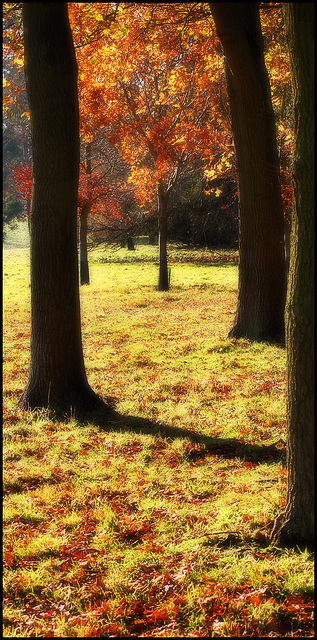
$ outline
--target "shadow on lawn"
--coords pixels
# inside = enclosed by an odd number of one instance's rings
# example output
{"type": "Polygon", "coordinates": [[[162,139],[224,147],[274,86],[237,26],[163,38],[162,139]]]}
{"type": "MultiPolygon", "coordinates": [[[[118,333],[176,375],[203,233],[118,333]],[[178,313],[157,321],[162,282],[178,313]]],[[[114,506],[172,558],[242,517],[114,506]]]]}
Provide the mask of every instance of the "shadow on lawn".
{"type": "Polygon", "coordinates": [[[113,407],[109,407],[105,410],[97,411],[93,419],[89,418],[88,422],[97,426],[102,430],[106,431],[129,432],[137,434],[155,435],[167,440],[186,439],[199,447],[194,447],[186,455],[187,459],[194,460],[203,458],[208,455],[217,455],[229,459],[237,457],[255,463],[261,463],[263,462],[272,463],[280,461],[285,465],[285,444],[281,441],[274,444],[267,445],[249,444],[235,438],[222,438],[212,437],[185,429],[155,422],[145,418],[133,416],[127,416],[119,414],[113,407]]]}

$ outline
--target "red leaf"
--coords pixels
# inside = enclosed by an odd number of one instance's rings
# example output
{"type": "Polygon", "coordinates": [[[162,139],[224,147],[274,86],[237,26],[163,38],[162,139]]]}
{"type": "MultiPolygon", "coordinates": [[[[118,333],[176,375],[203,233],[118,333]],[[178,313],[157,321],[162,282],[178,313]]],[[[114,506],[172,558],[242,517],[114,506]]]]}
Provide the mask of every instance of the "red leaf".
{"type": "Polygon", "coordinates": [[[170,615],[165,609],[161,609],[163,610],[154,611],[149,614],[146,614],[146,617],[149,622],[153,622],[155,623],[169,619],[170,615]]]}

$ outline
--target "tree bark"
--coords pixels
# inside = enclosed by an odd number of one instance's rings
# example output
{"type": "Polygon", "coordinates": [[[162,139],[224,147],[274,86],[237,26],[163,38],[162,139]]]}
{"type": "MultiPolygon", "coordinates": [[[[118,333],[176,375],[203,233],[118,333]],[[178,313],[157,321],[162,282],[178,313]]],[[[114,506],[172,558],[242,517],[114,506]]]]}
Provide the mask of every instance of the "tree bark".
{"type": "Polygon", "coordinates": [[[164,190],[163,184],[159,182],[158,189],[158,214],[159,236],[159,276],[158,291],[169,291],[169,284],[167,260],[167,216],[168,194],[164,190]]]}
{"type": "Polygon", "coordinates": [[[287,454],[288,484],[286,509],[278,518],[272,533],[272,540],[299,545],[313,545],[314,539],[314,286],[314,83],[314,3],[286,3],[286,22],[294,97],[295,131],[295,147],[293,177],[294,193],[292,220],[290,265],[286,309],[287,387],[287,454]]]}
{"type": "Polygon", "coordinates": [[[264,50],[258,3],[210,3],[218,34],[223,46],[226,59],[227,86],[230,105],[238,175],[239,199],[239,284],[237,311],[229,337],[246,337],[252,340],[262,340],[284,342],[284,314],[286,291],[286,267],[284,251],[284,227],[274,115],[271,99],[269,80],[264,60],[264,50]]]}
{"type": "Polygon", "coordinates": [[[80,258],[80,284],[82,285],[90,283],[89,273],[88,254],[87,240],[88,226],[88,215],[89,215],[91,206],[88,204],[84,204],[81,209],[79,216],[80,217],[79,236],[80,258]]]}
{"type": "Polygon", "coordinates": [[[45,407],[59,412],[78,416],[100,405],[101,401],[88,385],[83,358],[80,317],[79,286],[77,244],[77,205],[79,162],[79,112],[77,94],[77,68],[66,3],[23,3],[23,14],[26,86],[30,105],[33,161],[33,181],[31,215],[31,357],[28,383],[20,401],[20,406],[27,409],[45,407]]]}

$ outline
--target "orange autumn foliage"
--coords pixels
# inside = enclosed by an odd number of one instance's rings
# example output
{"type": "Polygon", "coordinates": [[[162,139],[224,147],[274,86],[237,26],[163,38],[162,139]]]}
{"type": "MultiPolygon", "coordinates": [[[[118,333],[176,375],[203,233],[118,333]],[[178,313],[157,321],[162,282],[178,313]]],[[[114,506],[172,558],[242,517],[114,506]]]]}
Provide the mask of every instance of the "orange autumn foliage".
{"type": "Polygon", "coordinates": [[[117,147],[130,168],[129,183],[133,185],[137,197],[143,205],[154,201],[158,183],[163,182],[167,189],[186,164],[196,156],[203,157],[208,164],[216,154],[227,157],[233,154],[229,121],[224,116],[223,105],[227,102],[222,54],[218,53],[219,44],[203,14],[184,24],[183,6],[173,4],[147,5],[131,5],[122,2],[113,21],[106,18],[107,5],[99,3],[84,10],[91,14],[95,6],[99,16],[105,16],[103,36],[83,47],[78,46],[85,36],[83,14],[85,3],[71,3],[70,18],[74,36],[79,69],[79,87],[82,133],[86,140],[92,140],[96,127],[106,130],[108,139],[117,147]]]}
{"type": "MultiPolygon", "coordinates": [[[[208,3],[162,3],[158,4],[112,3],[68,3],[68,9],[79,68],[78,83],[81,120],[80,124],[82,140],[90,141],[102,133],[112,140],[130,167],[130,186],[141,203],[153,208],[158,180],[164,180],[167,185],[194,155],[204,159],[207,179],[211,179],[234,171],[234,149],[231,142],[230,120],[227,105],[223,53],[216,37],[208,3]]],[[[260,6],[262,27],[266,50],[265,58],[270,77],[273,102],[277,120],[277,132],[281,166],[281,181],[285,215],[289,214],[292,196],[291,175],[291,161],[293,150],[293,134],[291,116],[291,95],[288,58],[281,5],[272,3],[260,6]]],[[[16,108],[22,115],[18,97],[24,89],[17,77],[24,64],[20,8],[12,3],[4,3],[4,19],[6,27],[4,41],[5,60],[12,72],[4,72],[4,107],[7,113],[16,108]]],[[[28,118],[28,113],[23,106],[23,112],[28,118]]],[[[106,207],[108,216],[112,208],[106,207]]]]}

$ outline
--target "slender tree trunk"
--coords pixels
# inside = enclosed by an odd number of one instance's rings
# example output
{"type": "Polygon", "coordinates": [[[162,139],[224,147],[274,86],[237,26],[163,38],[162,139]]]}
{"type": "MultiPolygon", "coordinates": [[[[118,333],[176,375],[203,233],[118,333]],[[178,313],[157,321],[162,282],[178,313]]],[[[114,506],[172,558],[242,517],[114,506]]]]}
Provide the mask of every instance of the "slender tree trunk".
{"type": "Polygon", "coordinates": [[[81,208],[79,216],[80,216],[79,238],[80,256],[80,284],[82,285],[90,283],[89,275],[88,252],[87,246],[88,220],[88,215],[89,215],[91,206],[88,203],[81,208]]]}
{"type": "Polygon", "coordinates": [[[281,542],[304,545],[313,545],[314,539],[314,362],[314,210],[314,3],[287,3],[286,8],[286,21],[294,95],[295,125],[295,147],[293,181],[294,187],[294,196],[292,220],[290,265],[286,311],[287,387],[287,453],[288,485],[286,511],[277,518],[272,535],[272,540],[279,538],[281,542]]]}
{"type": "Polygon", "coordinates": [[[159,276],[158,291],[169,291],[169,284],[167,260],[167,213],[168,195],[164,191],[164,186],[160,182],[158,189],[158,214],[159,236],[159,276]]]}
{"type": "Polygon", "coordinates": [[[27,409],[47,407],[60,412],[79,416],[101,404],[100,400],[88,385],[83,358],[80,317],[77,241],[77,203],[79,164],[79,114],[77,94],[77,68],[67,10],[67,3],[22,3],[24,33],[25,72],[31,119],[33,163],[33,182],[31,212],[31,359],[28,384],[20,400],[20,406],[27,409]]]}
{"type": "Polygon", "coordinates": [[[88,194],[87,192],[88,202],[83,205],[80,211],[79,241],[80,259],[80,284],[90,284],[89,273],[87,239],[88,229],[88,217],[91,209],[91,205],[89,202],[91,195],[91,175],[92,171],[91,160],[91,152],[92,142],[87,142],[85,148],[85,170],[87,177],[88,194]]]}
{"type": "Polygon", "coordinates": [[[134,251],[135,250],[135,246],[133,240],[134,239],[130,236],[128,236],[127,243],[127,249],[130,250],[134,251]]]}
{"type": "Polygon", "coordinates": [[[263,44],[258,3],[210,3],[218,34],[223,46],[226,59],[227,82],[237,163],[239,194],[239,283],[238,304],[234,324],[229,334],[232,338],[246,337],[252,340],[284,341],[284,313],[286,290],[286,267],[284,251],[284,227],[274,115],[271,100],[269,80],[264,61],[263,44]]]}

